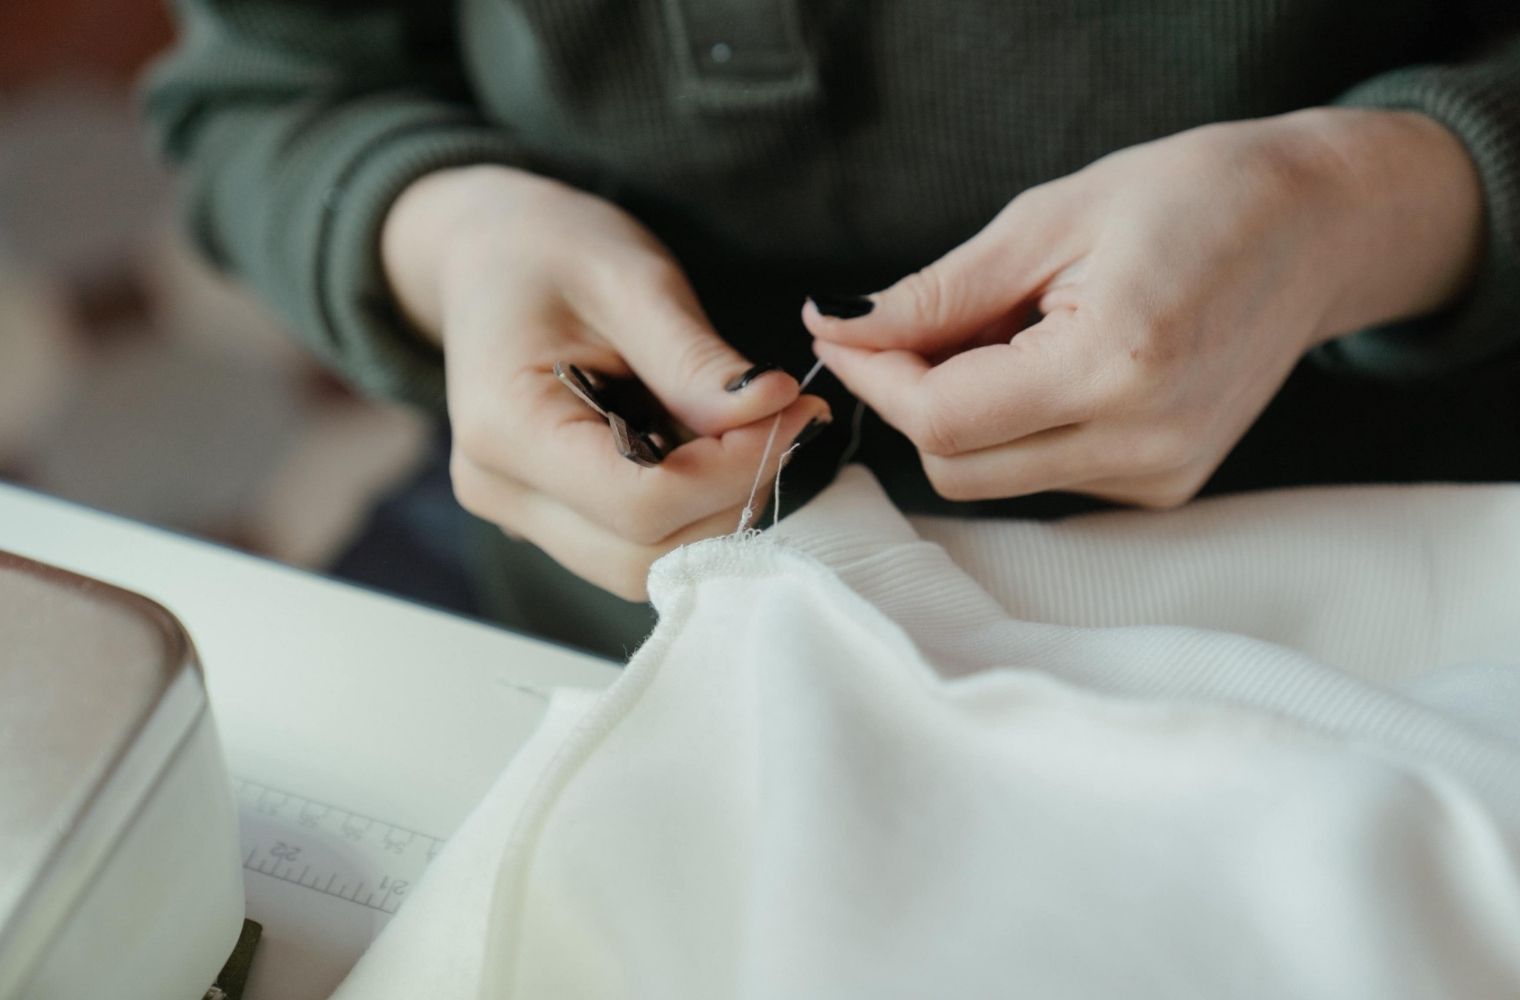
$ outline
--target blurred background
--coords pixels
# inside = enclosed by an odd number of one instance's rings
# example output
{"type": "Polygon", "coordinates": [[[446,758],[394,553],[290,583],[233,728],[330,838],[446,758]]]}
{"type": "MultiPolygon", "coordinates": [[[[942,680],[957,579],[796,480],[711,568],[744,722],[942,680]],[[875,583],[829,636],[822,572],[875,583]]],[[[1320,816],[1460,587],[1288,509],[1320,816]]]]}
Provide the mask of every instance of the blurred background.
{"type": "Polygon", "coordinates": [[[143,68],[171,42],[173,28],[160,0],[5,0],[0,3],[0,478],[127,516],[210,538],[301,566],[324,567],[346,559],[377,497],[415,472],[430,432],[418,415],[361,399],[309,361],[259,304],[207,269],[191,252],[177,226],[173,182],[153,157],[135,106],[135,83],[143,68]]]}

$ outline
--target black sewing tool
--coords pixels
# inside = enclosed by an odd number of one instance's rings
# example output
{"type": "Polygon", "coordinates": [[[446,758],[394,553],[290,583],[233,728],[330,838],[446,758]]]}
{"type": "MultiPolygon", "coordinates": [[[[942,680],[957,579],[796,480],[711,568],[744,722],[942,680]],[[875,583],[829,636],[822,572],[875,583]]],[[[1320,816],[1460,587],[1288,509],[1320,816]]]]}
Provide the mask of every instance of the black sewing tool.
{"type": "Polygon", "coordinates": [[[556,378],[585,404],[608,422],[615,446],[622,456],[643,467],[658,466],[670,450],[694,436],[676,422],[647,388],[635,379],[608,379],[566,362],[556,362],[553,369],[556,378]]]}

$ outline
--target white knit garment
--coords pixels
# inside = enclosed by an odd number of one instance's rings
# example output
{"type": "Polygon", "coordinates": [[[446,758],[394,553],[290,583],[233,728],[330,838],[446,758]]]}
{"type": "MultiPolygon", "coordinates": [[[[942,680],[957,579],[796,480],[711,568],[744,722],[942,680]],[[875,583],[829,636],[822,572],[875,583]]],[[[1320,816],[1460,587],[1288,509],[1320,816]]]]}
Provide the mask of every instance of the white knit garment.
{"type": "Polygon", "coordinates": [[[618,681],[603,694],[568,691],[336,995],[343,1000],[518,998],[1082,998],[1515,998],[1520,985],[1520,486],[1308,490],[1206,501],[1166,514],[1110,513],[1045,524],[904,520],[865,472],[849,469],[826,494],[763,539],[709,541],[667,555],[649,578],[661,623],[618,681]]]}

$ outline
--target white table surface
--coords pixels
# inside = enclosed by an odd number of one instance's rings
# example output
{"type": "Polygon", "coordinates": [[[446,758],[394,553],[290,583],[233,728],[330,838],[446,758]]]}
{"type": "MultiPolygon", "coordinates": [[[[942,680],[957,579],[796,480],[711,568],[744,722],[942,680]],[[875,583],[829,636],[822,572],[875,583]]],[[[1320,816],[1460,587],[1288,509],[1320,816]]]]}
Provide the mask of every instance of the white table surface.
{"type": "MultiPolygon", "coordinates": [[[[0,548],[125,587],[157,600],[179,616],[197,645],[230,770],[240,778],[443,839],[451,834],[535,725],[545,702],[533,692],[557,685],[605,687],[618,669],[603,660],[0,483],[0,548]]],[[[326,996],[389,917],[385,913],[253,871],[246,871],[249,916],[265,925],[247,1000],[304,1000],[326,996]]],[[[289,819],[276,814],[258,818],[267,825],[289,819]]]]}

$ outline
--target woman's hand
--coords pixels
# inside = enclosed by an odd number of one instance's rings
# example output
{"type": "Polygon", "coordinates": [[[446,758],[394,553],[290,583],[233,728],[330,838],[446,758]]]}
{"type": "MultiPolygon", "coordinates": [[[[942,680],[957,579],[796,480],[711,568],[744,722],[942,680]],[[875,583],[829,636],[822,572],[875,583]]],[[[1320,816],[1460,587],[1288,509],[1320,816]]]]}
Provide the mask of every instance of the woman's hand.
{"type": "Polygon", "coordinates": [[[381,253],[393,291],[418,328],[439,341],[444,350],[454,445],[451,470],[456,494],[467,509],[536,544],[577,574],[631,600],[644,599],[646,570],[655,558],[678,545],[735,530],[750,491],[775,414],[781,414],[776,455],[812,421],[829,419],[824,401],[800,394],[796,381],[781,371],[758,372],[712,330],[676,262],[648,231],[615,206],[555,182],[504,167],[476,167],[433,174],[408,188],[389,213],[381,253]],[[560,360],[613,377],[637,376],[678,420],[701,436],[676,448],[655,468],[640,467],[617,453],[607,423],[558,382],[551,369],[560,360]]]}
{"type": "Polygon", "coordinates": [[[916,444],[930,482],[948,499],[995,498],[1059,489],[1149,506],[1176,506],[1193,496],[1264,408],[1305,350],[1338,334],[1439,308],[1460,292],[1476,264],[1482,236],[1481,196],[1475,171],[1460,142],[1436,122],[1412,113],[1322,109],[1269,119],[1209,126],[1119,152],[1067,177],[1017,196],[982,232],[935,263],[870,298],[820,297],[803,307],[816,352],[847,386],[916,444]]]}

